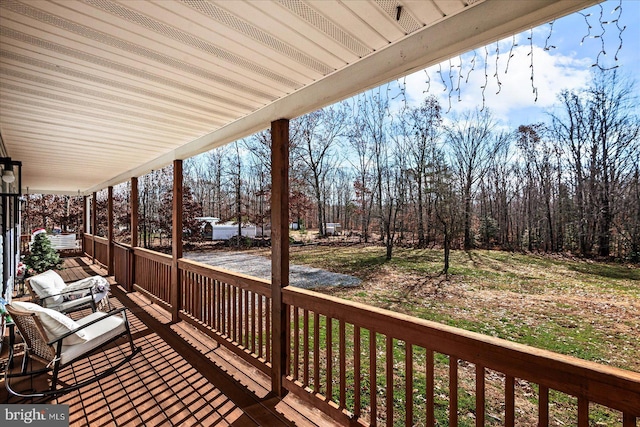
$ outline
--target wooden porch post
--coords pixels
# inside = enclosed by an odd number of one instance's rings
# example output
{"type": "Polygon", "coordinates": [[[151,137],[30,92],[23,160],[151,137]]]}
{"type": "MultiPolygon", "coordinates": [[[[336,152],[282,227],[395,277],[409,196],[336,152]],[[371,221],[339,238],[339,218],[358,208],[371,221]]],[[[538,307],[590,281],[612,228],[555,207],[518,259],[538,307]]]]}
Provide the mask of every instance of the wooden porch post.
{"type": "Polygon", "coordinates": [[[84,255],[86,251],[84,238],[84,234],[88,232],[87,216],[88,208],[87,210],[88,197],[85,195],[82,200],[83,200],[82,207],[82,224],[80,232],[80,242],[82,255],[84,255]]]}
{"type": "Polygon", "coordinates": [[[282,302],[282,288],[289,284],[289,235],[288,231],[289,179],[289,121],[285,119],[280,119],[271,123],[272,150],[271,166],[272,182],[271,209],[272,273],[271,287],[272,309],[272,369],[271,373],[272,391],[281,398],[286,392],[283,386],[283,377],[286,373],[286,364],[288,353],[287,328],[288,309],[282,302]]]}
{"type": "Polygon", "coordinates": [[[131,250],[129,251],[128,266],[128,276],[127,291],[133,291],[133,286],[135,278],[135,261],[134,248],[138,246],[138,210],[139,206],[138,191],[138,181],[137,177],[131,177],[130,211],[131,245],[131,250]]]}
{"type": "Polygon", "coordinates": [[[113,231],[114,226],[113,209],[113,187],[109,186],[107,190],[108,194],[107,207],[107,221],[108,225],[107,234],[107,267],[108,275],[110,276],[114,274],[114,251],[113,245],[114,235],[113,231]]]}
{"type": "Polygon", "coordinates": [[[92,264],[95,264],[96,242],[95,240],[96,232],[96,227],[97,221],[96,217],[97,205],[97,192],[93,192],[92,195],[91,218],[91,223],[92,245],[92,264]]]}
{"type": "Polygon", "coordinates": [[[180,282],[180,274],[178,266],[178,261],[182,256],[182,222],[183,212],[182,205],[183,183],[183,167],[182,160],[174,160],[173,165],[173,194],[172,217],[172,260],[170,297],[172,309],[172,321],[175,322],[179,321],[179,312],[181,307],[180,282]]]}

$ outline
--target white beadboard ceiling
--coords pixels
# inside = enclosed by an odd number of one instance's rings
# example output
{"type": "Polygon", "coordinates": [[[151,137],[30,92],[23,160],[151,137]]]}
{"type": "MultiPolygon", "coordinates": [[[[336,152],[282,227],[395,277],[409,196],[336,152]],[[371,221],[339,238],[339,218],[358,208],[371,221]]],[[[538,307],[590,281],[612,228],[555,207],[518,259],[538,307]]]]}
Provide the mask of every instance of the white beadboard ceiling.
{"type": "Polygon", "coordinates": [[[267,128],[272,120],[296,117],[453,56],[589,6],[598,0],[223,0],[0,0],[0,135],[9,156],[23,162],[23,190],[32,193],[87,194],[169,164],[173,159],[184,159],[267,128]]]}

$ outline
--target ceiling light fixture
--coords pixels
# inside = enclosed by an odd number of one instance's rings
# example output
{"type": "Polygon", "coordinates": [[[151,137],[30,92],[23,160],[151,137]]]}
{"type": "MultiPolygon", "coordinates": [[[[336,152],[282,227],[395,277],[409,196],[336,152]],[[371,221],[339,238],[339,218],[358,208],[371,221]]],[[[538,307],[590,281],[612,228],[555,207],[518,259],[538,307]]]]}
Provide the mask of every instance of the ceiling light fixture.
{"type": "Polygon", "coordinates": [[[15,180],[15,176],[13,170],[9,170],[5,169],[2,174],[2,181],[6,182],[7,183],[13,183],[15,180]]]}
{"type": "Polygon", "coordinates": [[[22,162],[13,160],[9,157],[0,157],[0,167],[2,170],[1,176],[2,182],[0,195],[4,196],[20,196],[22,184],[21,178],[22,172],[22,162]]]}

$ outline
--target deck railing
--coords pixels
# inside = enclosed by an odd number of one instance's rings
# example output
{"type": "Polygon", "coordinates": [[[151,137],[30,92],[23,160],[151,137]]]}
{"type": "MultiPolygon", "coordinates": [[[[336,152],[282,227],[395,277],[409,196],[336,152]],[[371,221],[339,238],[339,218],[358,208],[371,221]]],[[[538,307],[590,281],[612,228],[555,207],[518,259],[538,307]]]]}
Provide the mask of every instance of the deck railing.
{"type": "Polygon", "coordinates": [[[181,274],[181,305],[180,318],[194,325],[266,373],[270,372],[271,310],[270,285],[268,281],[232,272],[193,261],[182,259],[178,263],[181,274]]]}
{"type": "Polygon", "coordinates": [[[137,247],[133,249],[134,253],[135,273],[133,287],[142,291],[152,298],[157,302],[166,307],[171,307],[172,303],[170,297],[172,256],[137,247]]]}
{"type": "Polygon", "coordinates": [[[104,266],[108,266],[108,239],[103,237],[93,236],[95,247],[95,260],[104,266]]]}
{"type": "Polygon", "coordinates": [[[83,249],[85,254],[90,257],[93,257],[93,245],[94,237],[92,234],[84,233],[82,239],[83,237],[83,249]]]}
{"type": "Polygon", "coordinates": [[[517,417],[516,401],[526,405],[527,399],[537,399],[537,425],[548,426],[550,418],[550,389],[577,398],[574,408],[575,426],[588,426],[590,404],[599,404],[621,412],[624,427],[636,426],[635,418],[640,412],[640,374],[566,356],[455,328],[301,289],[289,287],[283,289],[283,302],[290,306],[292,331],[290,335],[287,389],[335,416],[374,426],[379,424],[412,426],[441,424],[459,426],[459,414],[474,413],[476,426],[495,425],[524,425],[526,421],[517,417]],[[493,408],[505,407],[498,421],[494,412],[489,419],[486,409],[488,404],[493,408]],[[502,396],[501,401],[496,401],[496,388],[502,396]]]}
{"type": "MultiPolygon", "coordinates": [[[[523,414],[534,413],[539,426],[551,425],[560,411],[578,427],[589,426],[589,416],[605,407],[626,427],[636,427],[636,417],[640,417],[640,374],[546,351],[333,297],[289,286],[282,290],[283,302],[289,314],[285,348],[286,360],[284,384],[286,389],[345,424],[370,425],[443,425],[455,426],[473,423],[477,426],[494,425],[511,426],[534,423],[523,414]]],[[[266,373],[271,373],[272,308],[270,282],[180,258],[179,263],[178,315],[266,373]]],[[[140,248],[133,248],[134,287],[170,309],[172,256],[140,248]]],[[[116,245],[115,254],[116,275],[124,261],[125,245],[116,245]]]]}
{"type": "Polygon", "coordinates": [[[130,289],[131,286],[129,273],[130,269],[130,255],[131,249],[130,245],[119,243],[114,243],[113,249],[114,251],[114,277],[115,281],[126,288],[124,289],[130,289]]]}

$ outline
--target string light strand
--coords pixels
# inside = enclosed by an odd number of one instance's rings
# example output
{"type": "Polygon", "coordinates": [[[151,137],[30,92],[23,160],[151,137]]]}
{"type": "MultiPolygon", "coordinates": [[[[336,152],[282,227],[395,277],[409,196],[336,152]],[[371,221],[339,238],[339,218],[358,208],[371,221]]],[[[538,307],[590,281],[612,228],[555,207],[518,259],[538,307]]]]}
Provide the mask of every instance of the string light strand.
{"type": "Polygon", "coordinates": [[[497,89],[496,95],[500,93],[501,92],[502,84],[500,80],[498,70],[500,53],[499,46],[499,41],[496,41],[496,52],[495,71],[494,76],[496,80],[498,87],[498,91],[497,89]]]}
{"type": "Polygon", "coordinates": [[[512,57],[513,58],[514,56],[513,51],[514,47],[517,47],[518,45],[516,41],[515,33],[512,37],[512,42],[510,50],[505,69],[505,74],[507,74],[509,67],[509,65],[512,57]]]}
{"type": "Polygon", "coordinates": [[[535,85],[534,82],[534,57],[533,34],[533,29],[531,29],[529,38],[528,38],[530,42],[530,51],[527,56],[530,56],[530,62],[531,76],[530,78],[532,87],[532,91],[535,96],[535,98],[534,102],[537,102],[538,96],[538,90],[535,85]]]}

